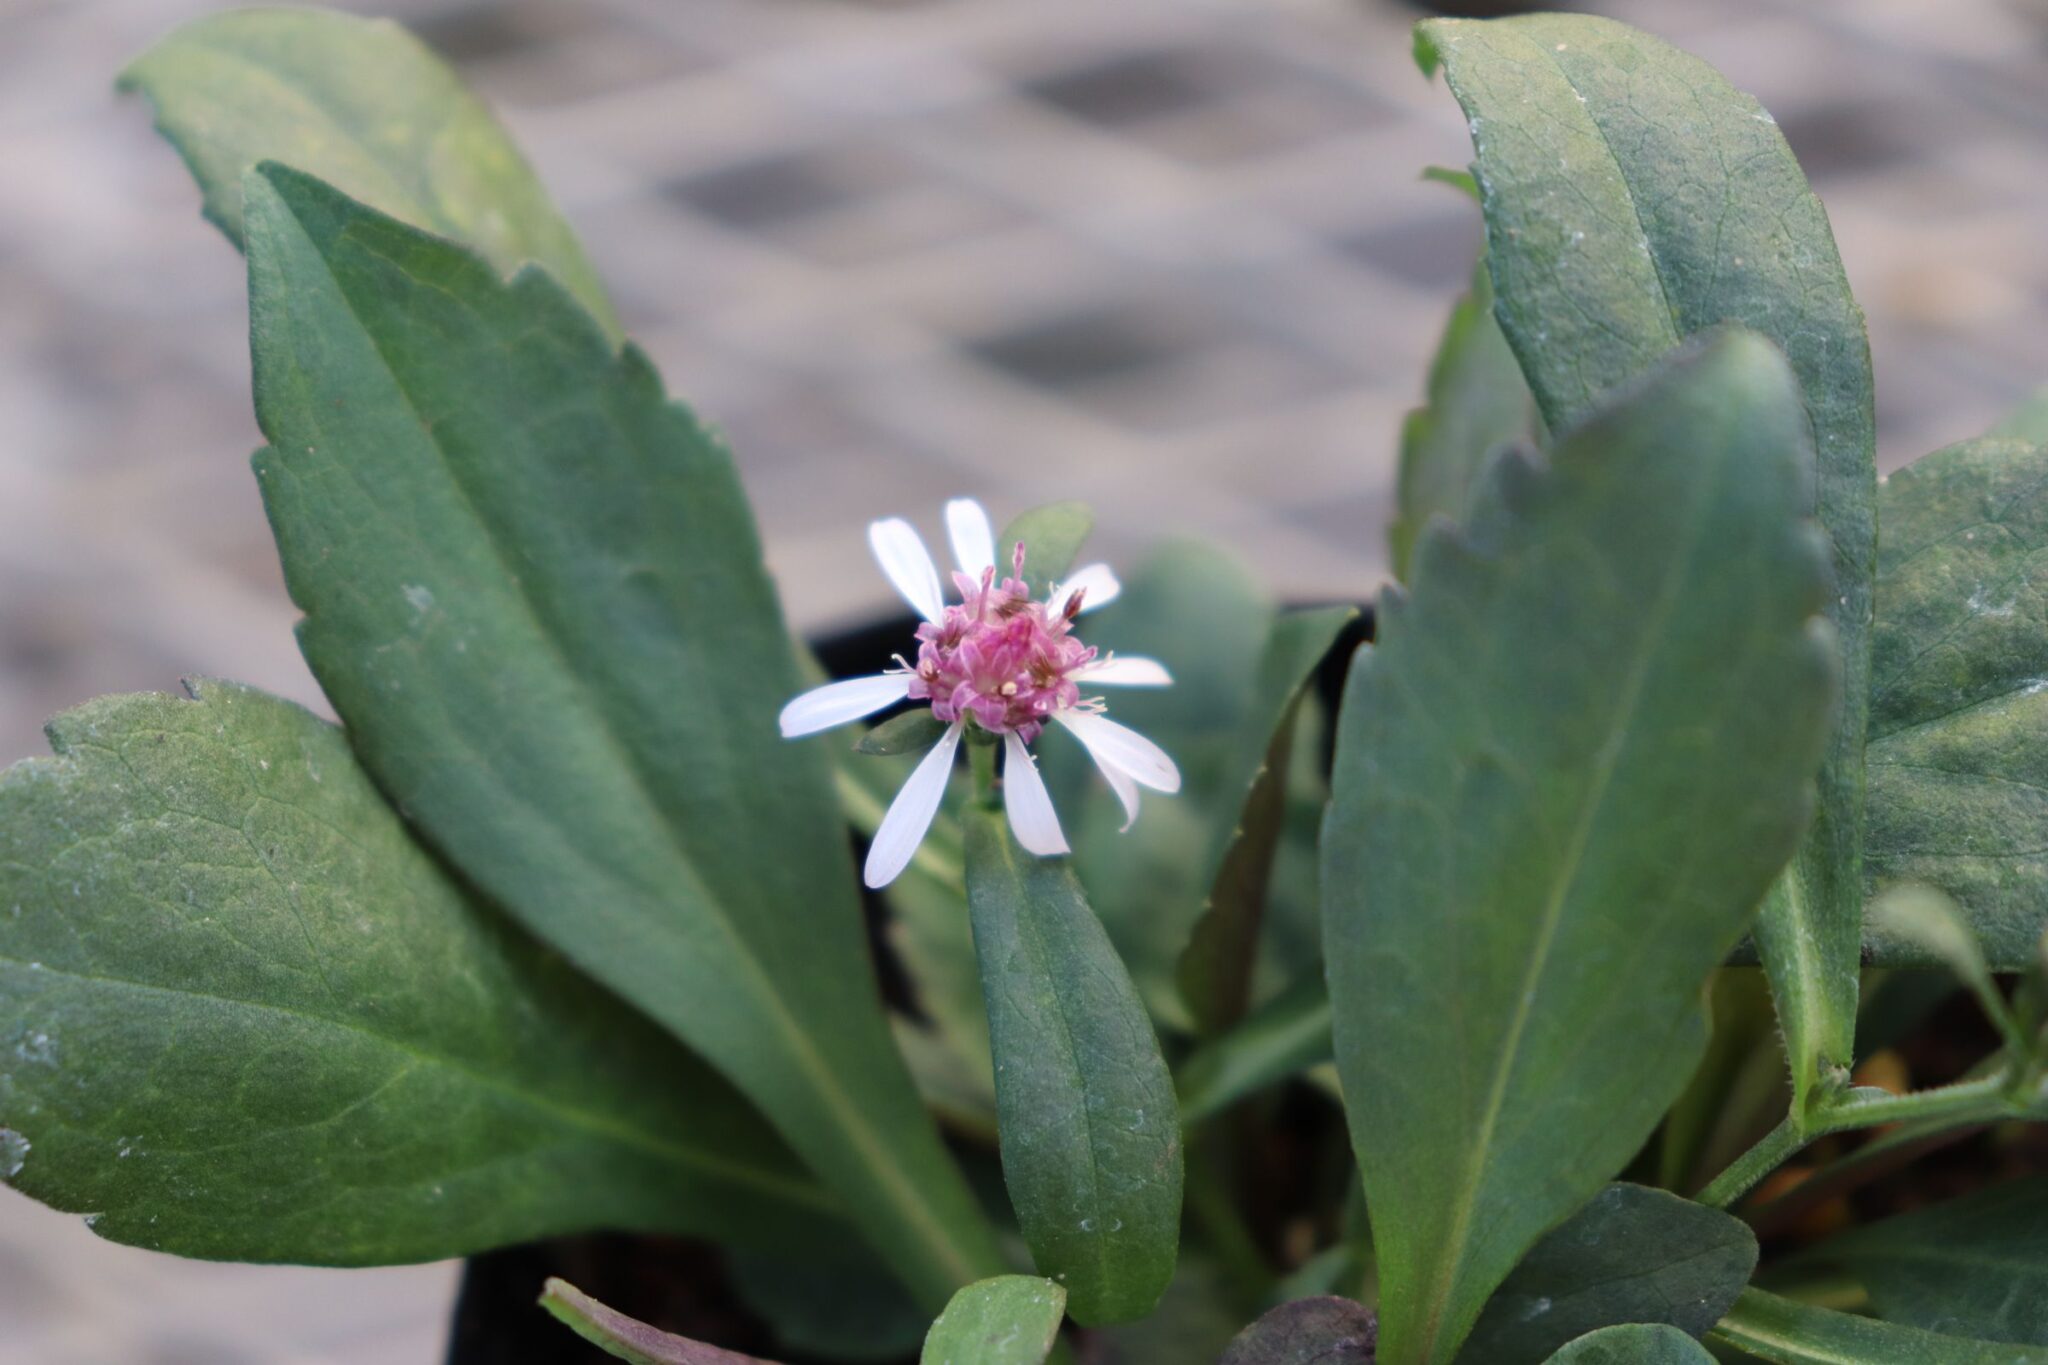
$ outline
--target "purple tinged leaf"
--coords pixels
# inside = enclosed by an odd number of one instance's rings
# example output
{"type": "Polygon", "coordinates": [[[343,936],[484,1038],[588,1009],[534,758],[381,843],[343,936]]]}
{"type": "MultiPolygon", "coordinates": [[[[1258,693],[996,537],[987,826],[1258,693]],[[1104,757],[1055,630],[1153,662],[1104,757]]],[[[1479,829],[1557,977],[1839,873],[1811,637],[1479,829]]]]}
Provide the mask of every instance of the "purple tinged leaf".
{"type": "Polygon", "coordinates": [[[539,1304],[577,1334],[614,1357],[634,1365],[774,1365],[760,1359],[664,1332],[607,1306],[558,1278],[549,1278],[539,1304]]]}
{"type": "Polygon", "coordinates": [[[1236,1336],[1219,1359],[1218,1365],[1375,1365],[1378,1323],[1373,1312],[1360,1304],[1337,1296],[1297,1300],[1268,1312],[1236,1336]]]}

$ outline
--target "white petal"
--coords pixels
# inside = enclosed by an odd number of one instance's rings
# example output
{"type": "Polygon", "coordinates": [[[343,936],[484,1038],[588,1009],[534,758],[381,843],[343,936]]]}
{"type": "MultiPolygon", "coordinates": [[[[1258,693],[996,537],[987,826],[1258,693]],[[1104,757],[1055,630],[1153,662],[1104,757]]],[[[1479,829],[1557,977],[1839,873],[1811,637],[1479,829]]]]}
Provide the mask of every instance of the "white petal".
{"type": "Polygon", "coordinates": [[[1057,585],[1052,594],[1052,614],[1057,615],[1064,612],[1068,598],[1076,592],[1085,590],[1081,611],[1086,613],[1113,601],[1121,592],[1121,584],[1106,564],[1096,563],[1084,567],[1076,572],[1067,580],[1057,585]]]}
{"type": "Polygon", "coordinates": [[[1007,758],[1003,781],[1006,808],[1011,826],[1020,844],[1031,853],[1040,856],[1053,856],[1070,852],[1048,792],[1028,748],[1015,732],[1005,735],[1007,758]]]}
{"type": "Polygon", "coordinates": [[[1106,776],[1113,767],[1142,785],[1167,793],[1177,792],[1182,784],[1179,771],[1169,756],[1153,742],[1134,731],[1096,712],[1068,709],[1054,713],[1054,718],[1065,726],[1083,743],[1106,776]]]}
{"type": "Polygon", "coordinates": [[[828,684],[803,693],[789,702],[780,713],[781,734],[786,738],[800,737],[838,726],[875,712],[907,696],[911,676],[899,673],[859,678],[828,684]]]}
{"type": "Polygon", "coordinates": [[[885,574],[907,602],[927,620],[936,623],[941,617],[943,602],[937,570],[920,536],[909,523],[899,518],[890,518],[871,523],[869,530],[870,545],[885,574]]]}
{"type": "Polygon", "coordinates": [[[1168,670],[1156,660],[1141,656],[1113,655],[1080,671],[1078,677],[1092,684],[1155,687],[1171,685],[1173,680],[1168,670]]]}
{"type": "Polygon", "coordinates": [[[892,882],[906,867],[927,832],[946,791],[964,725],[956,721],[917,766],[893,800],[873,838],[864,871],[865,885],[876,890],[892,882]]]}
{"type": "Polygon", "coordinates": [[[1109,786],[1122,804],[1126,815],[1126,819],[1119,832],[1127,832],[1138,817],[1140,806],[1140,794],[1136,782],[1122,769],[1098,763],[1098,768],[1109,786]]]}
{"type": "Polygon", "coordinates": [[[984,571],[995,564],[995,551],[993,533],[987,513],[977,501],[970,499],[955,499],[947,503],[945,510],[949,538],[957,568],[978,583],[984,571]]]}

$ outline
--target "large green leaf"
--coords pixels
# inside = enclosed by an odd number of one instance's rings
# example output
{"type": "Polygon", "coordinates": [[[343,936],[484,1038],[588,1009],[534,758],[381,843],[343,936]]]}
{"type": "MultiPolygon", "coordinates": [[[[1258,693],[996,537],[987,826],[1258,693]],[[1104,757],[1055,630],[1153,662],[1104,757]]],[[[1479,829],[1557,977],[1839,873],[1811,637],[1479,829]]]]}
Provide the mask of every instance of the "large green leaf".
{"type": "Polygon", "coordinates": [[[1284,832],[1294,720],[1314,672],[1358,611],[1349,607],[1327,607],[1285,613],[1273,621],[1261,653],[1250,708],[1241,724],[1234,761],[1222,781],[1223,797],[1214,813],[1204,870],[1209,891],[1177,968],[1178,985],[1195,1021],[1204,1033],[1215,1033],[1240,1021],[1251,1005],[1255,963],[1274,864],[1284,832]]]}
{"type": "Polygon", "coordinates": [[[1757,1239],[1748,1226],[1732,1216],[1660,1190],[1620,1183],[1609,1186],[1570,1219],[1543,1237],[1491,1297],[1458,1358],[1473,1365],[1537,1365],[1581,1335],[1613,1324],[1667,1324],[1697,1338],[1714,1325],[1748,1282],[1758,1260],[1757,1239]]]}
{"type": "Polygon", "coordinates": [[[1449,1360],[1486,1298],[1539,1235],[1571,1212],[1633,1156],[1686,1082],[1703,1048],[1702,982],[1736,939],[1803,828],[1834,687],[1831,639],[1813,618],[1827,589],[1825,561],[1804,519],[1811,458],[1795,383],[1779,354],[1754,334],[1734,333],[1690,353],[1560,443],[1547,470],[1510,457],[1496,462],[1463,534],[1439,523],[1418,548],[1412,596],[1382,596],[1376,645],[1355,663],[1347,690],[1323,846],[1323,894],[1336,1052],[1381,1259],[1383,1362],[1449,1360]]]}
{"type": "Polygon", "coordinates": [[[1845,1272],[1865,1288],[1879,1317],[1918,1328],[1989,1340],[2048,1346],[2048,1178],[2036,1177],[1987,1188],[1945,1203],[1855,1227],[1800,1255],[1798,1267],[1845,1272]]]}
{"type": "Polygon", "coordinates": [[[1551,1365],[1712,1365],[1714,1357],[1692,1337],[1677,1329],[1668,1326],[1631,1324],[1608,1327],[1575,1339],[1547,1358],[1551,1365]]]}
{"type": "Polygon", "coordinates": [[[362,207],[310,176],[266,165],[245,184],[257,411],[271,445],[255,463],[301,622],[302,648],[377,782],[443,852],[525,924],[694,1047],[757,1103],[928,1305],[999,1264],[981,1216],[923,1111],[883,1022],[829,766],[819,745],[781,741],[775,713],[800,684],[754,526],[725,448],[662,390],[643,354],[617,351],[548,275],[524,271],[508,285],[473,254],[362,207]]]}
{"type": "Polygon", "coordinates": [[[1493,313],[1492,285],[1483,260],[1476,270],[1471,289],[1455,305],[1432,362],[1427,382],[1426,405],[1410,413],[1403,427],[1396,495],[1397,515],[1388,533],[1394,574],[1405,581],[1417,536],[1433,516],[1461,519],[1487,457],[1501,445],[1531,437],[1535,424],[1534,404],[1526,381],[1493,313]]]}
{"type": "Polygon", "coordinates": [[[395,23],[312,9],[247,9],[205,17],[183,25],[129,66],[120,78],[121,88],[143,92],[155,107],[158,126],[183,156],[202,190],[205,213],[239,246],[244,240],[243,176],[261,161],[278,161],[320,177],[357,199],[401,220],[470,245],[505,274],[530,261],[550,270],[615,336],[617,327],[598,276],[520,153],[487,109],[428,48],[395,23]]]}
{"type": "Polygon", "coordinates": [[[91,1213],[102,1237],[189,1256],[344,1265],[427,1260],[594,1226],[637,1228],[793,1246],[847,1234],[827,1199],[728,1085],[683,1049],[474,901],[411,837],[356,762],[340,732],[293,705],[231,684],[205,683],[188,702],[155,695],[103,699],[64,715],[49,726],[56,759],[23,762],[0,780],[0,1089],[0,1126],[15,1154],[0,1169],[22,1191],[62,1209],[91,1213]]]}
{"type": "Polygon", "coordinates": [[[1714,1331],[1714,1338],[1773,1365],[2048,1365],[2048,1350],[1968,1339],[1861,1317],[1787,1299],[1749,1287],[1714,1331]]]}
{"type": "MultiPolygon", "coordinates": [[[[2040,858],[2041,831],[2048,822],[2048,448],[2016,440],[1985,438],[1938,451],[1889,476],[1880,496],[1883,525],[1871,688],[1868,871],[1874,885],[1907,878],[1941,887],[1961,905],[1995,969],[2025,967],[2048,920],[2048,864],[2040,858]]],[[[1866,933],[1878,962],[1922,960],[1926,955],[1874,924],[1866,933]]]]}
{"type": "Polygon", "coordinates": [[[1851,1060],[1858,981],[1865,710],[1875,538],[1872,384],[1867,339],[1822,208],[1770,115],[1705,64],[1623,24],[1588,16],[1541,15],[1487,22],[1435,20],[1420,26],[1417,48],[1427,62],[1439,59],[1471,122],[1499,320],[1552,430],[1561,429],[1688,334],[1729,322],[1755,328],[1785,351],[1802,386],[1817,456],[1818,516],[1833,546],[1834,594],[1828,604],[1843,661],[1844,691],[1822,772],[1816,817],[1797,864],[1778,884],[1757,925],[1757,940],[1772,978],[1802,1106],[1823,1077],[1845,1073],[1851,1060]]]}
{"type": "Polygon", "coordinates": [[[1064,1315],[1067,1291],[1051,1280],[1031,1276],[1009,1275],[993,1277],[962,1288],[932,1325],[922,1348],[919,1365],[1040,1365],[1051,1351],[1064,1315]]]}
{"type": "Polygon", "coordinates": [[[968,896],[993,1049],[1005,1182],[1037,1268],[1066,1287],[1070,1315],[1084,1325],[1131,1320],[1150,1311],[1172,1278],[1178,1250],[1183,1164],[1176,1101],[1151,1023],[1121,962],[1064,859],[1034,858],[1015,844],[1001,811],[977,806],[966,816],[968,896]]]}

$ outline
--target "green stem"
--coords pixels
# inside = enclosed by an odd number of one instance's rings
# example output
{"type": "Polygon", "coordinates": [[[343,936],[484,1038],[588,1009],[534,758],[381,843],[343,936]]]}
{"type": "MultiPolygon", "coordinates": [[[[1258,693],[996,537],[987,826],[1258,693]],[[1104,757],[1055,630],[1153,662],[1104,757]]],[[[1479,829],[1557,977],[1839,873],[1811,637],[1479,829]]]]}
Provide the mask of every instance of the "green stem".
{"type": "Polygon", "coordinates": [[[2013,1094],[2013,1075],[2009,1066],[2002,1066],[1987,1076],[1901,1096],[1869,1088],[1854,1089],[1821,1101],[1804,1124],[1791,1114],[1696,1195],[1699,1202],[1716,1207],[1727,1207],[1810,1142],[1830,1133],[1910,1121],[1931,1121],[1952,1125],[2028,1116],[2030,1104],[2013,1094]]]}
{"type": "Polygon", "coordinates": [[[965,738],[970,762],[973,799],[991,810],[999,804],[995,772],[996,750],[992,736],[985,739],[980,732],[971,729],[965,738]]]}
{"type": "Polygon", "coordinates": [[[1802,1131],[1789,1114],[1760,1141],[1743,1154],[1695,1196],[1697,1201],[1711,1207],[1725,1208],[1752,1188],[1817,1135],[1802,1131]]]}

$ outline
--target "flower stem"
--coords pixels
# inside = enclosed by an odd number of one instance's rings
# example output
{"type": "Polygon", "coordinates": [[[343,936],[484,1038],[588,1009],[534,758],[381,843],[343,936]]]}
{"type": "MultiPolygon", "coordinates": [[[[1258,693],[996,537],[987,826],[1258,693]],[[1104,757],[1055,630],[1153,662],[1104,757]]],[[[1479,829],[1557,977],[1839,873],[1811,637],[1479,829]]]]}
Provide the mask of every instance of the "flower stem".
{"type": "Polygon", "coordinates": [[[966,739],[972,777],[973,799],[988,808],[994,809],[999,802],[995,771],[996,749],[992,736],[984,737],[982,733],[970,727],[966,739]]]}

